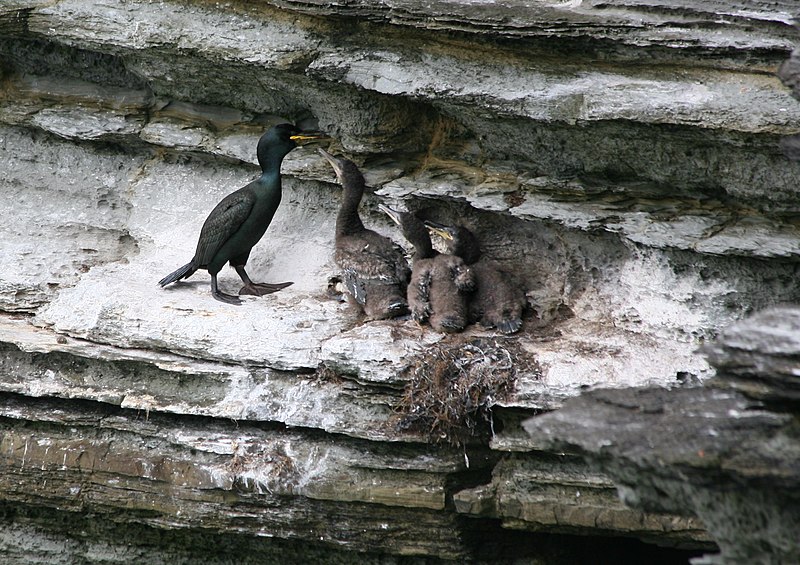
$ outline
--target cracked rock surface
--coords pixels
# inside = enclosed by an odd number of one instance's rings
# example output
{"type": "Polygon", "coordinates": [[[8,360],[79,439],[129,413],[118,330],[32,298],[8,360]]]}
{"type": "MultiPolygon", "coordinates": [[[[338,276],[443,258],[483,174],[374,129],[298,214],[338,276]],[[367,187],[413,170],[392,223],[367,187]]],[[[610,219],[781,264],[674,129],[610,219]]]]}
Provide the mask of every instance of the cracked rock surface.
{"type": "Polygon", "coordinates": [[[798,439],[797,398],[800,320],[797,306],[768,309],[730,327],[708,349],[710,361],[718,368],[718,375],[702,387],[671,390],[657,389],[598,390],[571,400],[560,411],[527,421],[525,427],[534,443],[545,449],[566,449],[588,461],[591,469],[608,473],[616,484],[622,499],[629,505],[650,512],[666,512],[699,518],[722,551],[697,563],[792,563],[800,559],[800,541],[797,536],[800,517],[797,487],[800,480],[800,443],[798,439]]]}
{"type": "MultiPolygon", "coordinates": [[[[615,495],[627,450],[601,469],[530,437],[522,423],[535,414],[554,423],[553,436],[623,409],[658,408],[675,397],[725,410],[796,403],[791,333],[775,334],[784,314],[759,323],[765,348],[751,349],[734,325],[751,313],[800,299],[797,281],[800,234],[797,206],[800,161],[791,150],[800,131],[793,1],[703,0],[580,2],[316,2],[8,0],[0,8],[0,222],[0,424],[2,428],[0,555],[10,563],[222,562],[232,553],[244,564],[297,555],[297,562],[453,560],[574,563],[603,551],[612,560],[674,559],[731,545],[712,515],[675,503],[626,505],[615,495]],[[162,290],[155,282],[192,257],[201,224],[216,202],[257,175],[255,144],[267,126],[287,120],[331,134],[331,152],[348,154],[363,169],[369,188],[360,209],[366,225],[409,247],[376,204],[420,212],[445,223],[463,223],[480,235],[484,250],[524,284],[529,307],[522,332],[508,337],[474,326],[461,335],[445,336],[405,319],[367,323],[331,294],[334,218],[341,193],[327,164],[309,147],[295,149],[283,163],[283,201],[264,239],[254,249],[247,267],[255,280],[295,282],[285,290],[234,307],[212,300],[206,272],[162,290]],[[455,375],[490,368],[500,358],[508,380],[459,412],[469,414],[467,436],[442,433],[454,406],[420,417],[409,390],[453,402],[455,375]],[[726,388],[694,388],[719,372],[727,373],[726,388]],[[590,411],[577,420],[575,405],[590,411]]],[[[781,427],[785,417],[757,407],[751,421],[781,427]]],[[[235,293],[240,283],[231,269],[220,273],[221,290],[235,293]]]]}

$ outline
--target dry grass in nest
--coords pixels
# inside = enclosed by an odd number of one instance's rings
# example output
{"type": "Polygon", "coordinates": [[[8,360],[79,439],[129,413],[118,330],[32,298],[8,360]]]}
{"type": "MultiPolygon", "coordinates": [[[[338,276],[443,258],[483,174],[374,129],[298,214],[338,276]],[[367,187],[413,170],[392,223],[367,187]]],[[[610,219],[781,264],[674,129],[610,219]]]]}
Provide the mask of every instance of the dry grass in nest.
{"type": "Polygon", "coordinates": [[[429,440],[435,443],[446,442],[453,445],[463,445],[473,438],[488,436],[492,431],[492,406],[512,390],[516,373],[511,352],[496,341],[488,338],[477,338],[466,342],[438,344],[429,349],[408,369],[411,377],[397,410],[400,420],[397,425],[399,430],[410,430],[427,435],[429,440]]]}

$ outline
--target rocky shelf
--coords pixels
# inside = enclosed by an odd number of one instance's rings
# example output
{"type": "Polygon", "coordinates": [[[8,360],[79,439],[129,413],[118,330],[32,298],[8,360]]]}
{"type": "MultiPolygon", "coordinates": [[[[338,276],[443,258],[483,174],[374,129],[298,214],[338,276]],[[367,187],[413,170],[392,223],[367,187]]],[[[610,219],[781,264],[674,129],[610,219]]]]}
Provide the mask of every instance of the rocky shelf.
{"type": "Polygon", "coordinates": [[[564,449],[589,461],[591,468],[609,473],[627,504],[648,511],[676,513],[699,518],[723,551],[698,563],[792,563],[800,560],[798,480],[800,476],[800,443],[798,439],[798,375],[800,371],[800,308],[796,307],[771,308],[727,329],[718,341],[707,347],[710,359],[718,369],[718,375],[703,387],[672,390],[653,388],[594,391],[571,400],[560,410],[525,423],[530,436],[529,448],[564,449]]]}
{"type": "MultiPolygon", "coordinates": [[[[720,549],[723,560],[754,558],[700,501],[713,496],[696,485],[679,495],[680,458],[657,476],[669,487],[656,503],[646,485],[658,465],[657,450],[633,457],[645,437],[631,432],[614,452],[577,433],[624,416],[686,410],[746,410],[770,434],[789,425],[775,398],[796,402],[794,356],[771,350],[746,362],[769,369],[751,380],[733,338],[739,320],[773,305],[799,301],[800,213],[798,206],[800,103],[796,100],[795,1],[725,0],[640,0],[597,2],[389,2],[9,0],[0,7],[0,182],[7,201],[0,214],[4,271],[0,276],[0,420],[2,443],[0,554],[8,563],[156,563],[293,562],[429,563],[442,561],[575,563],[602,552],[612,561],[636,558],[675,562],[720,549]],[[255,143],[266,127],[282,120],[318,127],[332,136],[331,150],[357,160],[371,188],[360,209],[368,225],[406,245],[397,231],[375,208],[380,201],[476,229],[488,253],[525,283],[529,309],[522,332],[509,337],[478,327],[448,337],[404,319],[366,323],[328,291],[338,273],[332,257],[334,219],[340,192],[326,163],[309,148],[298,148],[284,161],[282,206],[248,264],[255,279],[295,281],[289,289],[233,307],[211,299],[205,273],[163,290],[155,282],[192,256],[200,225],[213,205],[256,174],[255,143]],[[703,387],[717,372],[731,375],[725,389],[703,387]]],[[[675,434],[689,447],[705,420],[687,419],[675,434]]],[[[756,452],[789,478],[797,477],[782,453],[756,452]]],[[[768,333],[789,309],[751,323],[768,333]]],[[[628,423],[662,432],[672,419],[628,423]]],[[[778,541],[774,555],[795,556],[796,546],[778,541]]],[[[235,275],[223,270],[220,285],[233,290],[235,275]]],[[[741,480],[716,468],[707,476],[741,480]]],[[[708,466],[690,466],[699,481],[708,466]]]]}

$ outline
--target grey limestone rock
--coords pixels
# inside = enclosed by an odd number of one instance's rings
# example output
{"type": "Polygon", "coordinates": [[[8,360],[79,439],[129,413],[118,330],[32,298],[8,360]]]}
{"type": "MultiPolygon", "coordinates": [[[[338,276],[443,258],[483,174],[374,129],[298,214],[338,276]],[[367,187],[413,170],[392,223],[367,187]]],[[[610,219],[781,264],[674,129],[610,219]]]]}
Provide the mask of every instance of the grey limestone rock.
{"type": "Polygon", "coordinates": [[[569,400],[561,411],[527,421],[525,425],[533,443],[543,448],[568,450],[582,455],[596,468],[608,473],[616,484],[621,497],[628,505],[650,512],[667,512],[700,518],[722,553],[703,562],[728,563],[792,563],[800,559],[798,482],[800,478],[800,444],[797,426],[796,384],[798,367],[797,308],[769,309],[729,328],[706,350],[719,375],[705,386],[668,391],[663,389],[600,390],[569,400]],[[767,406],[755,398],[763,398],[767,406]]]}
{"type": "Polygon", "coordinates": [[[782,306],[764,310],[745,320],[726,328],[719,339],[704,348],[710,362],[717,368],[719,376],[710,383],[714,386],[737,389],[746,395],[777,406],[797,406],[800,396],[800,311],[797,306],[782,306]]]}
{"type": "MultiPolygon", "coordinates": [[[[747,345],[753,330],[736,324],[752,312],[799,300],[797,203],[800,160],[791,158],[792,139],[800,134],[800,105],[794,97],[797,35],[793,0],[641,0],[598,2],[341,1],[198,2],[190,1],[7,0],[0,7],[0,255],[0,402],[3,419],[0,554],[24,565],[63,554],[90,563],[120,562],[114,555],[151,561],[224,562],[223,551],[272,558],[302,549],[297,559],[358,558],[410,564],[415,559],[549,559],[548,563],[573,563],[603,546],[611,558],[630,559],[636,544],[603,542],[612,535],[704,551],[715,541],[734,556],[717,513],[664,502],[656,487],[639,491],[640,508],[625,508],[613,492],[627,458],[657,468],[631,437],[604,472],[595,470],[526,433],[522,422],[537,413],[559,433],[587,433],[591,422],[658,412],[679,397],[694,406],[753,415],[724,422],[778,433],[787,418],[756,403],[796,397],[792,358],[777,351],[794,343],[795,317],[765,312],[756,349],[747,345]],[[368,226],[403,243],[398,231],[375,209],[380,201],[476,230],[487,253],[525,283],[530,308],[522,332],[510,338],[473,326],[461,336],[444,336],[402,320],[364,323],[327,289],[338,273],[332,260],[333,226],[341,191],[324,162],[310,148],[297,148],[283,163],[283,203],[247,266],[256,280],[295,281],[286,290],[233,307],[212,301],[205,272],[164,290],[155,281],[191,258],[201,224],[213,205],[256,175],[255,142],[265,129],[280,120],[306,124],[332,135],[331,149],[357,161],[370,187],[360,210],[368,226]],[[502,395],[479,398],[473,438],[456,448],[428,430],[399,425],[415,378],[432,374],[440,392],[489,349],[512,361],[502,395]],[[717,374],[726,389],[685,389],[717,374]],[[593,387],[624,391],[577,396],[593,387]],[[574,405],[594,412],[573,418],[574,405]]],[[[693,414],[674,437],[689,442],[690,427],[708,425],[702,414],[693,414]]],[[[236,291],[236,275],[226,269],[219,278],[223,290],[236,291]]],[[[704,504],[738,507],[739,499],[711,495],[704,504]]],[[[782,451],[762,452],[783,473],[782,451]]]]}

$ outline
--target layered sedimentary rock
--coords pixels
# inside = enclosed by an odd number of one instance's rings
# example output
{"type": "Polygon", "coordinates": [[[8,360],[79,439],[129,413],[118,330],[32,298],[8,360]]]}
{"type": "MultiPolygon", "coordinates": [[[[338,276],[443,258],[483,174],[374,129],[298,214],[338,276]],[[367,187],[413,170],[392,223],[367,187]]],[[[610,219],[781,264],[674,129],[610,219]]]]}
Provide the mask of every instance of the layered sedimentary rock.
{"type": "MultiPolygon", "coordinates": [[[[102,515],[149,535],[192,545],[209,533],[258,557],[298,540],[314,543],[306,550],[488,559],[488,539],[502,540],[516,558],[537,538],[542,554],[557,559],[560,536],[620,536],[707,551],[714,543],[703,523],[674,509],[666,516],[623,506],[609,477],[572,458],[532,445],[519,423],[534,414],[556,410],[586,387],[684,387],[715,373],[697,347],[751,311],[798,299],[797,161],[783,150],[800,129],[800,105],[774,72],[794,48],[793,3],[744,0],[580,3],[368,2],[124,2],[11,0],[0,9],[0,181],[7,204],[0,208],[3,269],[0,289],[4,447],[5,553],[22,563],[16,530],[83,557],[113,553],[120,533],[109,526],[90,540],[64,524],[102,515]],[[216,202],[255,176],[255,143],[266,126],[288,120],[327,131],[334,139],[330,149],[356,159],[372,188],[361,207],[368,225],[404,243],[375,207],[378,201],[467,225],[479,233],[485,250],[524,283],[530,307],[523,332],[509,338],[474,326],[461,336],[443,336],[405,320],[366,323],[331,296],[333,227],[340,191],[323,159],[307,148],[296,149],[284,162],[284,201],[248,266],[255,280],[294,280],[293,287],[236,308],[211,300],[205,273],[162,291],[154,282],[191,258],[202,221],[216,202]],[[421,413],[408,394],[428,382],[427,396],[459,415],[453,420],[421,413]],[[503,377],[465,398],[453,393],[456,375],[503,377]]],[[[222,271],[222,289],[235,291],[236,274],[222,271]]],[[[188,549],[181,559],[206,559],[188,549]]]]}
{"type": "Polygon", "coordinates": [[[609,473],[627,504],[648,511],[676,513],[699,518],[720,546],[722,553],[703,562],[721,563],[791,563],[800,560],[800,503],[797,493],[800,476],[800,452],[796,396],[800,350],[800,309],[796,307],[769,309],[731,327],[709,349],[709,357],[720,373],[705,386],[680,390],[640,389],[595,391],[568,402],[562,410],[527,422],[533,443],[542,448],[568,449],[573,453],[580,453],[592,463],[591,468],[609,473]]]}

